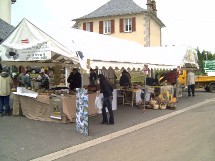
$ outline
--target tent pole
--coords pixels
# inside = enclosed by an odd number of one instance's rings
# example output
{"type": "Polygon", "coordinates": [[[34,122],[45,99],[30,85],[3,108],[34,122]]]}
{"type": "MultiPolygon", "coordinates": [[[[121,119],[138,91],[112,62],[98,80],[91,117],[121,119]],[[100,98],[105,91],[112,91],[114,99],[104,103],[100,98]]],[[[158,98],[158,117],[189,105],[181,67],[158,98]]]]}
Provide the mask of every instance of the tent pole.
{"type": "Polygon", "coordinates": [[[146,88],[146,74],[144,77],[144,94],[143,107],[143,112],[146,112],[145,105],[146,91],[147,91],[146,88]]]}

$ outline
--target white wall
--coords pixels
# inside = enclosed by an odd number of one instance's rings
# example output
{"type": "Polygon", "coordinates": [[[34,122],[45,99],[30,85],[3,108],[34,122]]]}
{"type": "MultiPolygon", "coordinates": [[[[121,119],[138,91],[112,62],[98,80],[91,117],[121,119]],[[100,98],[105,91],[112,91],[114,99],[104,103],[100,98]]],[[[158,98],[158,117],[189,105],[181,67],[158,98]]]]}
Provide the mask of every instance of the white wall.
{"type": "Polygon", "coordinates": [[[7,22],[7,23],[11,24],[11,0],[0,0],[0,18],[7,22]]]}

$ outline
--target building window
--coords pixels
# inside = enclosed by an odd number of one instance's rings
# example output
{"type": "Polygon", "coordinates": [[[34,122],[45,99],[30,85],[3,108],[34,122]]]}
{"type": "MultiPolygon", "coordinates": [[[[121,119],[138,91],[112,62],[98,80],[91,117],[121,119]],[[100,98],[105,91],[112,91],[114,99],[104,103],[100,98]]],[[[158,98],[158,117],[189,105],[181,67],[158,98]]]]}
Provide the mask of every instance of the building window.
{"type": "Polygon", "coordinates": [[[91,23],[89,22],[87,22],[86,25],[86,31],[90,31],[89,32],[91,31],[90,28],[91,23]]]}
{"type": "Polygon", "coordinates": [[[120,26],[120,30],[121,34],[123,32],[132,32],[136,31],[136,18],[134,17],[132,18],[127,18],[121,19],[119,20],[120,24],[120,25],[119,28],[120,26]]]}
{"type": "Polygon", "coordinates": [[[115,32],[115,23],[114,19],[110,20],[104,21],[99,21],[99,33],[102,34],[114,34],[115,32]]]}
{"type": "Polygon", "coordinates": [[[93,22],[84,22],[83,25],[83,30],[91,32],[93,32],[93,22]]]}
{"type": "Polygon", "coordinates": [[[111,32],[111,21],[109,19],[108,21],[104,21],[104,34],[110,34],[111,32]]]}
{"type": "Polygon", "coordinates": [[[127,18],[125,19],[124,20],[124,31],[127,32],[132,32],[132,19],[128,18],[127,18]]]}

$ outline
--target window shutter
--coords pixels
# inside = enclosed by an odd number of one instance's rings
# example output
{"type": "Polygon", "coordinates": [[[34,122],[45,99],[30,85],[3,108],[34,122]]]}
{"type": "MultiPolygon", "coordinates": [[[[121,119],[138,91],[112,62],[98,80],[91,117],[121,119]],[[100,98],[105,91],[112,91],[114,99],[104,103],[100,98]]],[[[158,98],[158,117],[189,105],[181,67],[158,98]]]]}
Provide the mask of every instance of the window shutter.
{"type": "Polygon", "coordinates": [[[93,22],[90,22],[90,32],[93,32],[93,22]]]}
{"type": "Polygon", "coordinates": [[[103,21],[99,21],[99,34],[103,34],[103,21]]]}
{"type": "Polygon", "coordinates": [[[120,29],[120,32],[124,32],[124,31],[123,27],[124,29],[123,24],[123,19],[120,19],[120,27],[119,25],[120,29]]]}
{"type": "Polygon", "coordinates": [[[87,31],[86,30],[86,23],[83,23],[83,30],[87,31]]]}
{"type": "Polygon", "coordinates": [[[136,18],[134,16],[132,19],[132,31],[136,31],[136,18]]]}
{"type": "Polygon", "coordinates": [[[115,21],[113,20],[111,20],[111,34],[115,33],[115,21]]]}

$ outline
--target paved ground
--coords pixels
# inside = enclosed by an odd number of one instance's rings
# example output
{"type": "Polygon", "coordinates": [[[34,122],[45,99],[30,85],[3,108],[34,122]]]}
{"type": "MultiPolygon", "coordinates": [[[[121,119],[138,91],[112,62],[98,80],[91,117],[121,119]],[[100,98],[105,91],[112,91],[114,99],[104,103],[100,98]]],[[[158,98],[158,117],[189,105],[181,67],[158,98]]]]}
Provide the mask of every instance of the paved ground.
{"type": "MultiPolygon", "coordinates": [[[[25,117],[12,117],[14,116],[0,118],[0,160],[5,161],[10,161],[15,160],[22,161],[29,160],[35,158],[69,147],[106,135],[132,126],[175,111],[173,110],[152,110],[150,109],[143,113],[142,110],[135,107],[125,106],[119,106],[119,108],[114,112],[116,121],[114,126],[104,125],[100,125],[101,115],[94,116],[89,119],[90,131],[90,136],[85,136],[77,132],[74,123],[67,124],[63,124],[46,122],[30,120],[25,117]]],[[[199,103],[207,99],[213,98],[215,97],[215,93],[197,92],[195,98],[186,98],[187,93],[183,93],[184,97],[180,98],[177,104],[177,110],[179,110],[197,103],[199,103]]]]}
{"type": "MultiPolygon", "coordinates": [[[[103,160],[108,161],[175,161],[215,161],[215,138],[214,140],[215,132],[215,124],[214,120],[215,116],[215,110],[214,105],[215,99],[202,102],[172,113],[137,125],[146,125],[144,128],[135,128],[136,130],[117,137],[115,133],[111,134],[112,138],[108,141],[103,137],[104,142],[95,145],[91,144],[91,146],[86,146],[86,142],[78,146],[83,149],[74,152],[75,148],[71,147],[66,153],[65,150],[52,154],[42,158],[37,158],[37,160],[42,159],[60,161],[99,161],[103,160]],[[183,112],[178,115],[174,115],[174,117],[170,117],[166,120],[165,117],[179,112],[183,112]],[[150,122],[157,122],[148,126],[147,125],[150,122]],[[161,122],[160,118],[164,118],[161,122]]],[[[96,141],[92,140],[91,143],[96,141]]],[[[101,140],[100,138],[95,140],[101,140]]]]}

